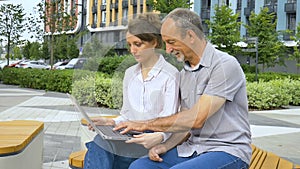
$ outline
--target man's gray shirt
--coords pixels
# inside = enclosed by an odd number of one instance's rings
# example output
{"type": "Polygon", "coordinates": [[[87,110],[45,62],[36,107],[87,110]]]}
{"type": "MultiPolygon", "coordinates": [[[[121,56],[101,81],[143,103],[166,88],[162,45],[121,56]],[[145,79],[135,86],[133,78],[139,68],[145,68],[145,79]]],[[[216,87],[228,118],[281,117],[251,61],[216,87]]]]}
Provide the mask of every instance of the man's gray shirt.
{"type": "Polygon", "coordinates": [[[191,136],[189,140],[178,146],[178,152],[179,156],[186,157],[190,156],[196,151],[198,155],[205,152],[218,151],[223,151],[238,157],[249,164],[251,156],[251,138],[250,127],[248,117],[248,103],[246,91],[246,83],[245,76],[238,62],[234,57],[227,54],[216,49],[208,42],[199,65],[192,70],[187,64],[181,72],[181,82],[180,86],[181,98],[181,107],[190,109],[198,100],[200,96],[204,94],[214,96],[218,96],[226,99],[225,104],[215,114],[208,118],[202,128],[191,130],[191,136]]]}

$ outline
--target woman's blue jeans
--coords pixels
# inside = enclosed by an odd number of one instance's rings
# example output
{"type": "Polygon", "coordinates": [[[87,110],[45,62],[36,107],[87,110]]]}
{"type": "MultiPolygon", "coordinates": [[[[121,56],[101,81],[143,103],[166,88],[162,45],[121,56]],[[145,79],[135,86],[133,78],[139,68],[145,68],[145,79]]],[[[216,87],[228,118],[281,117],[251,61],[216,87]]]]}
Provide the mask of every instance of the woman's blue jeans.
{"type": "Polygon", "coordinates": [[[179,157],[176,148],[174,148],[163,155],[162,154],[163,162],[156,162],[152,161],[147,157],[141,158],[137,160],[136,160],[130,165],[129,169],[184,169],[248,169],[249,166],[243,161],[239,158],[227,153],[223,152],[209,152],[198,155],[195,154],[189,157],[179,157]]]}
{"type": "Polygon", "coordinates": [[[85,156],[84,163],[84,169],[128,169],[129,166],[136,158],[125,157],[114,154],[111,152],[107,151],[98,145],[93,141],[87,143],[86,146],[88,150],[85,156]]]}

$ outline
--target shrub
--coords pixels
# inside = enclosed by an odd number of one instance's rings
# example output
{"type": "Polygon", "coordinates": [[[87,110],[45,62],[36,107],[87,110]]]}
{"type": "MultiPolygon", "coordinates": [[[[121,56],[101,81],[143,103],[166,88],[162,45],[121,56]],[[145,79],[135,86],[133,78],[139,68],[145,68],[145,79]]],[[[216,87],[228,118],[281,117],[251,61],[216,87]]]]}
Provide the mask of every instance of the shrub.
{"type": "Polygon", "coordinates": [[[85,76],[80,79],[76,80],[73,82],[72,93],[81,105],[82,104],[92,106],[98,105],[98,106],[102,107],[117,108],[121,108],[122,102],[122,79],[116,78],[118,77],[113,78],[109,77],[105,74],[101,73],[97,73],[93,75],[91,74],[85,76]]]}
{"type": "Polygon", "coordinates": [[[255,73],[256,71],[256,66],[252,66],[247,64],[243,64],[242,66],[241,64],[242,70],[243,68],[244,73],[255,73]]]}
{"type": "Polygon", "coordinates": [[[287,106],[295,100],[295,102],[299,101],[300,97],[299,95],[294,95],[290,92],[296,92],[293,90],[297,90],[298,87],[293,85],[295,84],[299,86],[299,81],[286,78],[287,79],[272,80],[268,82],[258,82],[260,83],[253,82],[247,83],[247,91],[249,104],[249,108],[252,108],[262,110],[273,109],[278,108],[282,108],[285,106],[287,106]]]}
{"type": "Polygon", "coordinates": [[[30,88],[47,90],[61,92],[70,92],[71,88],[72,79],[73,71],[71,70],[50,70],[32,69],[10,68],[4,68],[2,74],[3,74],[1,79],[5,85],[6,84],[19,85],[22,87],[30,88]]]}

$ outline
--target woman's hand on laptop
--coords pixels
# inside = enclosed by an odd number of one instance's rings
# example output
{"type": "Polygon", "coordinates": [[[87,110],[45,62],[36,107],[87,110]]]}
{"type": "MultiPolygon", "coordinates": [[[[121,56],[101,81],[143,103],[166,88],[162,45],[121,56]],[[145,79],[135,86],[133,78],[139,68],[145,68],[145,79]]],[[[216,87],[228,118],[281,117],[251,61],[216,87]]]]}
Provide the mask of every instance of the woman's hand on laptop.
{"type": "MultiPolygon", "coordinates": [[[[93,118],[92,121],[95,125],[110,125],[114,126],[115,124],[115,122],[112,118],[98,117],[97,118],[93,118]]],[[[87,125],[88,127],[88,129],[94,131],[93,127],[89,124],[87,125]]]]}

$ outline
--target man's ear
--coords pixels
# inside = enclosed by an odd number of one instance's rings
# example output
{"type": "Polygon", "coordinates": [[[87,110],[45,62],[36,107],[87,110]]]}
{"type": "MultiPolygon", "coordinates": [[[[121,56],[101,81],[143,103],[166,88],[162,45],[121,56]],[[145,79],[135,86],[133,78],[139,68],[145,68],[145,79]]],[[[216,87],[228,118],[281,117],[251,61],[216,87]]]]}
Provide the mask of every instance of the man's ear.
{"type": "Polygon", "coordinates": [[[187,30],[187,36],[190,40],[190,41],[192,44],[195,40],[196,35],[194,31],[190,30],[187,30]]]}

